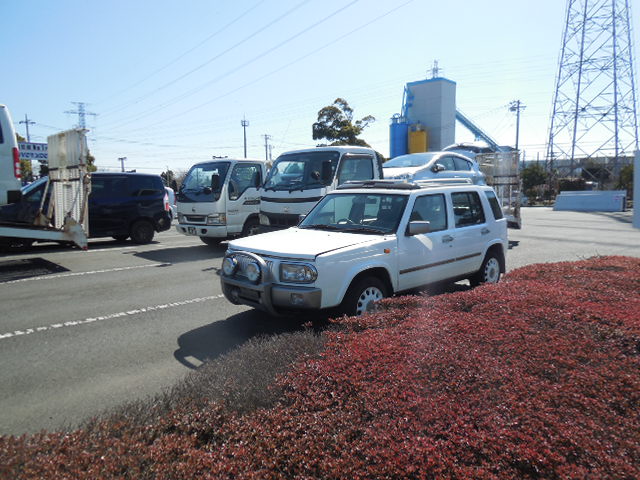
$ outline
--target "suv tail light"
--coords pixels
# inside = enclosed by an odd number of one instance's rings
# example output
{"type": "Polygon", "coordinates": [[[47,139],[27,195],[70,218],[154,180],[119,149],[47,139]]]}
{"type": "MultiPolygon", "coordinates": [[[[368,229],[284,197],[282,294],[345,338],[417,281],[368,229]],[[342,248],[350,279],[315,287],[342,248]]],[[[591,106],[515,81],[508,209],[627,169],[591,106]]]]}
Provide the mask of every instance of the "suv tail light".
{"type": "Polygon", "coordinates": [[[12,148],[13,159],[14,169],[14,174],[15,178],[20,179],[22,175],[21,176],[21,172],[20,157],[18,148],[14,147],[15,148],[12,148]]]}
{"type": "Polygon", "coordinates": [[[165,193],[164,198],[164,207],[165,211],[170,212],[169,198],[167,193],[165,193]]]}

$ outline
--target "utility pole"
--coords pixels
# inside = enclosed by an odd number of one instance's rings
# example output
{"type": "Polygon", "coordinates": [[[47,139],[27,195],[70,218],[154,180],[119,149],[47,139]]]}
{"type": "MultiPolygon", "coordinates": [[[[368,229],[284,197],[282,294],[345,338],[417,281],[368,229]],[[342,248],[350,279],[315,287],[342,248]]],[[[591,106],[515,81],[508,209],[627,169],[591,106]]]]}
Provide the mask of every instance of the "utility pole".
{"type": "Polygon", "coordinates": [[[520,111],[525,109],[527,107],[522,104],[520,100],[515,100],[510,103],[509,110],[516,113],[516,131],[515,150],[519,152],[519,137],[520,115],[520,111]]]}
{"type": "Polygon", "coordinates": [[[86,115],[98,116],[97,114],[92,112],[85,111],[85,102],[70,102],[77,105],[77,111],[66,111],[63,113],[72,114],[77,114],[79,120],[77,126],[82,129],[86,129],[86,115]]]}
{"type": "Polygon", "coordinates": [[[127,157],[119,157],[118,160],[119,161],[121,162],[121,171],[124,172],[125,172],[124,165],[124,163],[127,159],[127,157]]]}
{"type": "Polygon", "coordinates": [[[246,129],[249,125],[249,121],[247,120],[243,117],[243,120],[241,120],[241,124],[243,128],[244,138],[244,158],[247,158],[247,146],[246,129]]]}
{"type": "Polygon", "coordinates": [[[34,124],[36,123],[30,120],[29,121],[27,114],[25,114],[25,119],[24,121],[20,121],[19,124],[25,124],[26,126],[26,136],[27,142],[31,143],[30,142],[30,139],[29,126],[34,124]]]}
{"type": "Polygon", "coordinates": [[[271,135],[265,134],[263,135],[265,142],[265,161],[269,161],[269,145],[268,141],[272,138],[271,135]]]}

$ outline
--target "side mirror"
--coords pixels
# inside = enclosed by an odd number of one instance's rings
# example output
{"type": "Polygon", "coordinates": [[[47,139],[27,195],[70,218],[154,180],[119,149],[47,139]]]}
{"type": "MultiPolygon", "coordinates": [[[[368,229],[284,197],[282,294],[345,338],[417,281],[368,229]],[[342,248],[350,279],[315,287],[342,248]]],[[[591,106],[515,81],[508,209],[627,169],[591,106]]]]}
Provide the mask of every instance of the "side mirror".
{"type": "Polygon", "coordinates": [[[298,216],[298,223],[301,223],[306,217],[307,216],[302,214],[298,216]]]}
{"type": "Polygon", "coordinates": [[[19,190],[11,190],[7,191],[7,203],[10,204],[20,203],[22,199],[22,192],[19,190]]]}
{"type": "Polygon", "coordinates": [[[332,169],[331,162],[329,161],[323,161],[322,166],[321,177],[323,184],[327,184],[331,183],[332,177],[332,169]]]}
{"type": "Polygon", "coordinates": [[[438,173],[442,171],[444,171],[447,169],[441,164],[437,163],[432,166],[431,171],[435,173],[438,173]]]}
{"type": "Polygon", "coordinates": [[[429,221],[411,221],[408,226],[407,236],[412,236],[429,233],[431,230],[429,221]]]}
{"type": "Polygon", "coordinates": [[[220,178],[218,174],[213,174],[211,178],[211,190],[215,192],[219,191],[220,189],[220,178]]]}

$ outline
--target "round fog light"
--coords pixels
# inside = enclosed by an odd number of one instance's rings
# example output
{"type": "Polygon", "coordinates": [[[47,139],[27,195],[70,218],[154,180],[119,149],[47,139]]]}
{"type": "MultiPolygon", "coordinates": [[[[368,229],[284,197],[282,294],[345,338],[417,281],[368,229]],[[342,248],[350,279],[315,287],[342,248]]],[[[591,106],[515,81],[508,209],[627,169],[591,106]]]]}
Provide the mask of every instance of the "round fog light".
{"type": "Polygon", "coordinates": [[[260,276],[260,266],[255,262],[251,262],[246,265],[245,270],[245,276],[246,274],[248,280],[252,282],[256,282],[259,280],[260,276]]]}
{"type": "Polygon", "coordinates": [[[226,276],[230,276],[233,275],[237,267],[237,261],[235,258],[231,257],[226,257],[223,262],[222,268],[223,272],[226,276]]]}

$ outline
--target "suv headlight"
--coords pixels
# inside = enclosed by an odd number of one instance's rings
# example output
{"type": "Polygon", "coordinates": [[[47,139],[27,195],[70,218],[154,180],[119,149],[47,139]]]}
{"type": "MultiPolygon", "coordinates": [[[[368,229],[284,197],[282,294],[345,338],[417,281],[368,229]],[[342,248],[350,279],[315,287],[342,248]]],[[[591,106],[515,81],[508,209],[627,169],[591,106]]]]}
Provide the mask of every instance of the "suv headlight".
{"type": "Polygon", "coordinates": [[[214,214],[207,216],[206,223],[208,225],[225,225],[226,223],[226,215],[221,213],[217,213],[219,214],[214,214]]]}
{"type": "Polygon", "coordinates": [[[294,283],[313,283],[317,278],[317,271],[314,266],[306,264],[294,264],[280,263],[280,281],[294,283]]]}

